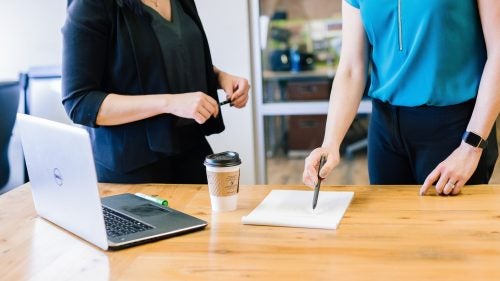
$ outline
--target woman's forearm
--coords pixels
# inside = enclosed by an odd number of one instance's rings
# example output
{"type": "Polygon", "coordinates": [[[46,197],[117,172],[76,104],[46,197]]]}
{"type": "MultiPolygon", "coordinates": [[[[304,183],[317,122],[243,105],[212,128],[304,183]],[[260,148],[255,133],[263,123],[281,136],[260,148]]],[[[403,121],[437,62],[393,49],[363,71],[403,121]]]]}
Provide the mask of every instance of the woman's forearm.
{"type": "Polygon", "coordinates": [[[499,54],[491,55],[490,54],[484,68],[473,113],[469,122],[467,129],[467,131],[471,131],[479,135],[486,140],[500,112],[500,87],[497,80],[500,78],[500,52],[496,52],[499,54]]]}
{"type": "Polygon", "coordinates": [[[363,70],[358,72],[346,71],[341,71],[336,74],[332,87],[331,95],[329,104],[328,115],[324,140],[322,146],[333,149],[339,149],[341,143],[356,115],[366,84],[366,74],[363,70]]]}
{"type": "Polygon", "coordinates": [[[487,50],[487,60],[482,73],[474,110],[466,130],[476,133],[483,138],[487,138],[500,112],[500,86],[497,84],[500,77],[500,39],[498,36],[498,27],[500,23],[500,19],[498,16],[500,9],[500,2],[493,0],[477,0],[481,22],[487,50]]]}
{"type": "Polygon", "coordinates": [[[368,41],[364,27],[361,18],[360,11],[344,1],[342,5],[343,22],[342,47],[339,64],[332,86],[325,135],[322,146],[331,150],[338,150],[343,139],[356,115],[366,84],[368,69],[368,41]]]}
{"type": "Polygon", "coordinates": [[[99,109],[96,120],[96,124],[100,126],[111,126],[124,124],[141,120],[161,114],[170,114],[184,118],[193,119],[200,124],[205,123],[211,116],[216,117],[219,113],[219,106],[216,100],[210,96],[202,92],[191,92],[189,93],[130,96],[126,95],[110,94],[105,98],[99,109]]]}
{"type": "Polygon", "coordinates": [[[169,96],[165,94],[159,95],[147,95],[133,96],[113,94],[109,94],[104,100],[99,110],[96,120],[97,125],[102,126],[108,126],[119,125],[144,119],[164,113],[165,113],[165,103],[169,96]]]}

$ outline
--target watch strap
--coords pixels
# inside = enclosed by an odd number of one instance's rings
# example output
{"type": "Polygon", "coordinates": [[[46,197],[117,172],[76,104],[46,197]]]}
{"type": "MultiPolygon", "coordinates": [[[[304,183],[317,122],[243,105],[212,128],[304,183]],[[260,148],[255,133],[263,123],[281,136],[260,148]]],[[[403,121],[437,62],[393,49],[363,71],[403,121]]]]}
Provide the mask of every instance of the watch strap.
{"type": "Polygon", "coordinates": [[[478,147],[483,149],[487,146],[488,142],[480,136],[472,132],[468,131],[467,131],[463,133],[462,139],[463,141],[468,144],[474,147],[478,147]]]}

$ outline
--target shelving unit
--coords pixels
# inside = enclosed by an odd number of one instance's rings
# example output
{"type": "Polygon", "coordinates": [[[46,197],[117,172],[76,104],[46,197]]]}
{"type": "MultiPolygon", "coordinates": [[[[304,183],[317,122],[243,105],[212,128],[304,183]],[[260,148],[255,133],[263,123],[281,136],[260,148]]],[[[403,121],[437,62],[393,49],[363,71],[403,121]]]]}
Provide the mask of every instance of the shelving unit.
{"type": "MultiPolygon", "coordinates": [[[[325,116],[328,111],[328,99],[330,87],[329,85],[327,95],[324,99],[302,100],[288,99],[286,90],[289,83],[300,82],[311,83],[309,82],[331,83],[335,75],[335,69],[332,67],[326,68],[317,68],[316,70],[295,72],[285,71],[277,71],[263,70],[260,24],[260,15],[259,0],[251,0],[251,9],[252,45],[253,69],[253,92],[255,96],[255,114],[257,153],[257,165],[258,169],[257,174],[258,183],[262,184],[267,183],[266,164],[267,157],[272,156],[278,152],[288,153],[287,149],[280,151],[280,147],[283,150],[287,129],[286,119],[292,116],[325,116]],[[271,118],[273,121],[266,120],[271,118]]],[[[362,101],[357,112],[365,114],[371,112],[371,101],[362,101]]]]}

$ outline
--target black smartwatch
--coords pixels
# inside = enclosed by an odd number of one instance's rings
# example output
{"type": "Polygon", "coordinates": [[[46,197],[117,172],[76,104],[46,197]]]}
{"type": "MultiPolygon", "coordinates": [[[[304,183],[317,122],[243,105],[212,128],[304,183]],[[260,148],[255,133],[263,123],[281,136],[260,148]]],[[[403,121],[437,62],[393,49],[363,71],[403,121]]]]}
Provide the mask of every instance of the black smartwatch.
{"type": "Polygon", "coordinates": [[[484,149],[487,145],[488,144],[487,140],[485,140],[478,135],[472,132],[468,131],[467,131],[463,133],[462,139],[463,141],[468,144],[474,147],[478,147],[484,149]]]}

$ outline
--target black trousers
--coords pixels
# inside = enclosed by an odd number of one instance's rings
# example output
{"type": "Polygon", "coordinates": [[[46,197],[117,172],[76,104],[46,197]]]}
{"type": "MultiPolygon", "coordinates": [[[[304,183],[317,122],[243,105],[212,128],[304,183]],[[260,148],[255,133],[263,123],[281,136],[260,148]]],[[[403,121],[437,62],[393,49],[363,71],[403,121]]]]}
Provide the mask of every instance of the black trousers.
{"type": "MultiPolygon", "coordinates": [[[[368,134],[368,164],[370,184],[422,184],[431,171],[441,162],[447,158],[460,144],[462,135],[465,131],[473,110],[475,100],[456,105],[440,107],[432,106],[406,107],[394,106],[374,99],[368,134]]],[[[498,156],[498,151],[495,125],[488,138],[488,146],[484,149],[477,169],[466,184],[487,184],[492,174],[495,163],[498,156]]]]}
{"type": "Polygon", "coordinates": [[[123,173],[109,169],[96,162],[97,177],[99,182],[118,183],[161,183],[184,184],[207,184],[206,170],[204,164],[205,157],[213,152],[205,136],[199,131],[188,130],[182,138],[181,151],[179,155],[171,156],[159,156],[159,160],[153,163],[127,173],[123,173]]]}

